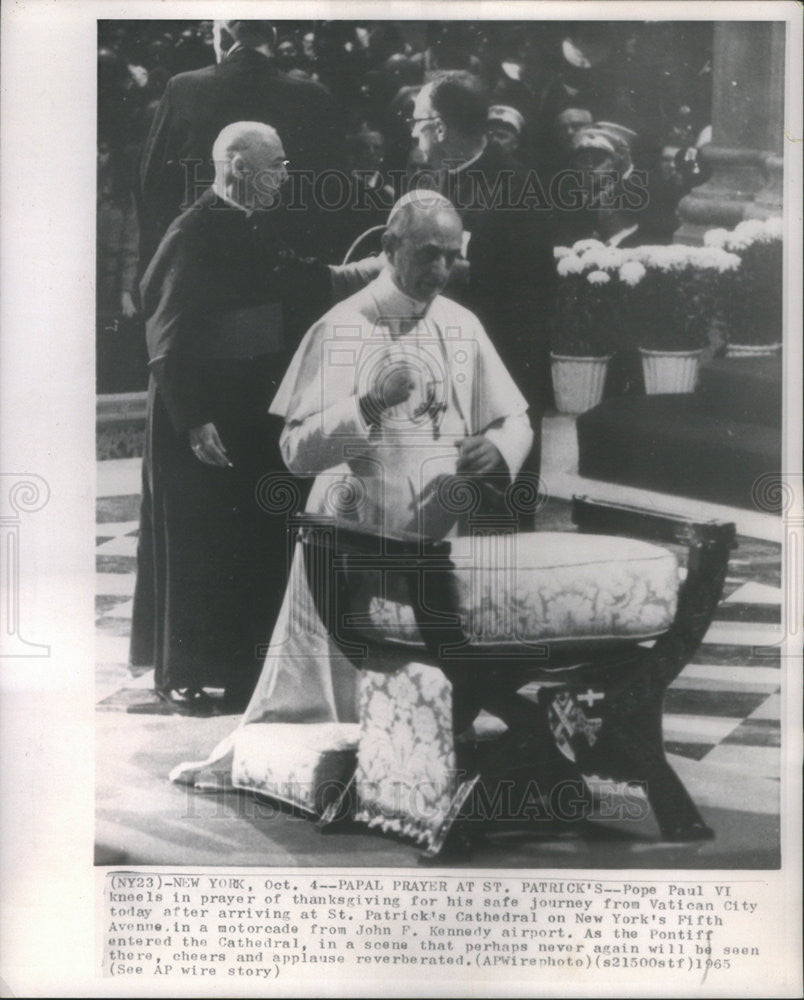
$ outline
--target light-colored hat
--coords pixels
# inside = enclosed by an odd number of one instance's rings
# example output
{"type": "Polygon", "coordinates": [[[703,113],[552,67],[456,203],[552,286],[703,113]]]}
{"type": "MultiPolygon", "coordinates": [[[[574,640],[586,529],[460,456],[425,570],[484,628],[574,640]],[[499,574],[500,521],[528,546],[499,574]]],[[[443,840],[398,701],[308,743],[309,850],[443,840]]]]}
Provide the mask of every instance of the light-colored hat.
{"type": "Polygon", "coordinates": [[[488,115],[489,122],[493,121],[502,123],[511,127],[518,135],[521,134],[524,124],[524,118],[521,113],[511,106],[501,105],[494,105],[489,108],[488,115]]]}
{"type": "Polygon", "coordinates": [[[582,128],[576,132],[573,138],[573,149],[577,151],[583,149],[593,149],[603,151],[615,156],[617,155],[617,150],[614,142],[611,137],[604,132],[591,125],[582,128]]]}
{"type": "Polygon", "coordinates": [[[618,157],[625,155],[630,156],[631,143],[638,136],[635,132],[623,126],[607,122],[596,122],[578,129],[573,139],[573,148],[577,150],[582,149],[597,149],[618,157]]]}
{"type": "Polygon", "coordinates": [[[591,125],[585,126],[576,132],[573,138],[573,152],[585,149],[595,149],[609,154],[617,160],[618,169],[622,170],[624,178],[632,171],[631,142],[638,136],[633,130],[615,123],[605,122],[597,122],[591,125]]]}
{"type": "Polygon", "coordinates": [[[638,136],[635,131],[621,124],[605,121],[599,121],[595,123],[597,128],[604,130],[622,142],[630,147],[638,136]]]}

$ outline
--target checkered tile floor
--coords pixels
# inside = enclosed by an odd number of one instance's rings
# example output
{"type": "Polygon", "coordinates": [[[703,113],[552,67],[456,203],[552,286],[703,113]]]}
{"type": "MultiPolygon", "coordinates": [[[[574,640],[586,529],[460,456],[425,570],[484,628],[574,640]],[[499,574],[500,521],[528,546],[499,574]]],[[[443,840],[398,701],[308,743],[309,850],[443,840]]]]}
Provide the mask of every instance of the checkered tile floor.
{"type": "MultiPolygon", "coordinates": [[[[778,781],[780,762],[780,638],[780,547],[774,543],[741,537],[731,560],[723,599],[701,649],[669,689],[665,705],[664,730],[667,750],[678,757],[739,770],[744,776],[778,781]]],[[[137,461],[104,464],[122,466],[123,475],[101,481],[97,503],[96,592],[97,646],[97,701],[117,704],[112,696],[129,688],[150,689],[152,674],[133,677],[125,666],[135,578],[139,502],[137,461]]],[[[735,800],[740,796],[735,782],[735,800]]]]}

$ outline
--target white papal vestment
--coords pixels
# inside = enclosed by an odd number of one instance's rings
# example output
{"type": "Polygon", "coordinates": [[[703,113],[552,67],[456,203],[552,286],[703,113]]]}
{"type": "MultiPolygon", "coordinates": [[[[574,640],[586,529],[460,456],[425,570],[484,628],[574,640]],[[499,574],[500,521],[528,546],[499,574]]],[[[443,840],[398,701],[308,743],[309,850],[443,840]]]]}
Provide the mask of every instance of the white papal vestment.
{"type": "MultiPolygon", "coordinates": [[[[513,479],[531,447],[532,437],[526,403],[475,315],[440,295],[428,305],[412,299],[398,290],[387,270],[366,287],[328,312],[305,336],[270,408],[286,421],[281,441],[284,460],[293,473],[316,476],[305,509],[378,533],[443,538],[453,530],[456,517],[439,503],[437,486],[441,478],[455,474],[460,442],[466,437],[483,433],[497,446],[513,479]],[[367,414],[359,400],[378,387],[398,362],[406,361],[414,387],[408,400],[381,413],[367,414]]],[[[357,671],[332,642],[314,608],[300,550],[293,557],[286,594],[256,689],[240,727],[253,723],[319,723],[356,720],[357,671]]],[[[207,762],[177,767],[170,777],[187,781],[231,750],[236,733],[218,746],[207,762]]],[[[381,655],[404,666],[411,654],[390,648],[381,655]]]]}

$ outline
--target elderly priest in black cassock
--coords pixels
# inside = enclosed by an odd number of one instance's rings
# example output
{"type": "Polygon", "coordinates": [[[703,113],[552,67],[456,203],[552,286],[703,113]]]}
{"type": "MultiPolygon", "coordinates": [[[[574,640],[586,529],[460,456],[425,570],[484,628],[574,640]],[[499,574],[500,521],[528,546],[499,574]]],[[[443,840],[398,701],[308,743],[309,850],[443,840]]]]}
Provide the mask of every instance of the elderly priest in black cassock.
{"type": "Polygon", "coordinates": [[[267,410],[306,322],[331,306],[333,291],[350,292],[348,275],[317,260],[298,257],[279,237],[275,206],[287,174],[282,140],[269,125],[240,121],[223,129],[213,151],[217,174],[213,187],[169,227],[142,281],[142,300],[146,317],[150,372],[140,531],[130,654],[131,666],[153,666],[155,692],[171,710],[199,715],[217,708],[238,712],[250,696],[283,595],[288,566],[284,518],[260,510],[256,488],[263,475],[285,469],[278,448],[279,431],[267,410]],[[211,698],[204,688],[224,688],[223,702],[211,698]],[[291,319],[294,304],[303,303],[308,314],[291,319]]]}

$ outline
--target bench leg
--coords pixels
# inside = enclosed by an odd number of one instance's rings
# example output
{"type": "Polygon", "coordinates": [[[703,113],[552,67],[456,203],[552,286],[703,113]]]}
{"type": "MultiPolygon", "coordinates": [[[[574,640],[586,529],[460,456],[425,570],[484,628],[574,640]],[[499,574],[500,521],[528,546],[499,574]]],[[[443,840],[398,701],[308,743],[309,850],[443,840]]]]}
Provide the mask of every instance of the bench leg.
{"type": "Polygon", "coordinates": [[[562,740],[565,751],[575,759],[582,772],[643,785],[649,802],[665,839],[675,841],[707,839],[713,836],[685,788],[666,758],[663,745],[662,710],[665,685],[650,666],[654,651],[645,651],[642,658],[625,670],[608,672],[608,676],[590,674],[571,687],[542,690],[540,698],[553,721],[553,735],[562,740]]]}
{"type": "Polygon", "coordinates": [[[620,756],[623,762],[622,773],[626,779],[643,785],[664,839],[673,842],[686,842],[714,838],[714,833],[704,822],[699,811],[680,779],[666,759],[662,748],[655,741],[642,738],[639,733],[620,730],[612,733],[606,740],[607,747],[600,750],[610,756],[620,756]]]}
{"type": "Polygon", "coordinates": [[[467,668],[442,668],[453,683],[456,712],[456,728],[464,728],[471,713],[483,708],[505,721],[509,732],[488,747],[456,791],[447,819],[425,855],[432,860],[461,841],[468,850],[472,833],[504,822],[551,818],[569,824],[590,818],[593,800],[582,775],[593,774],[643,786],[665,841],[682,842],[710,839],[713,835],[680,779],[665,757],[662,729],[662,709],[667,676],[674,676],[678,669],[678,659],[665,674],[653,660],[668,658],[667,646],[630,655],[626,660],[580,674],[573,684],[561,688],[543,687],[537,704],[517,693],[523,677],[510,670],[473,672],[467,668]]]}

